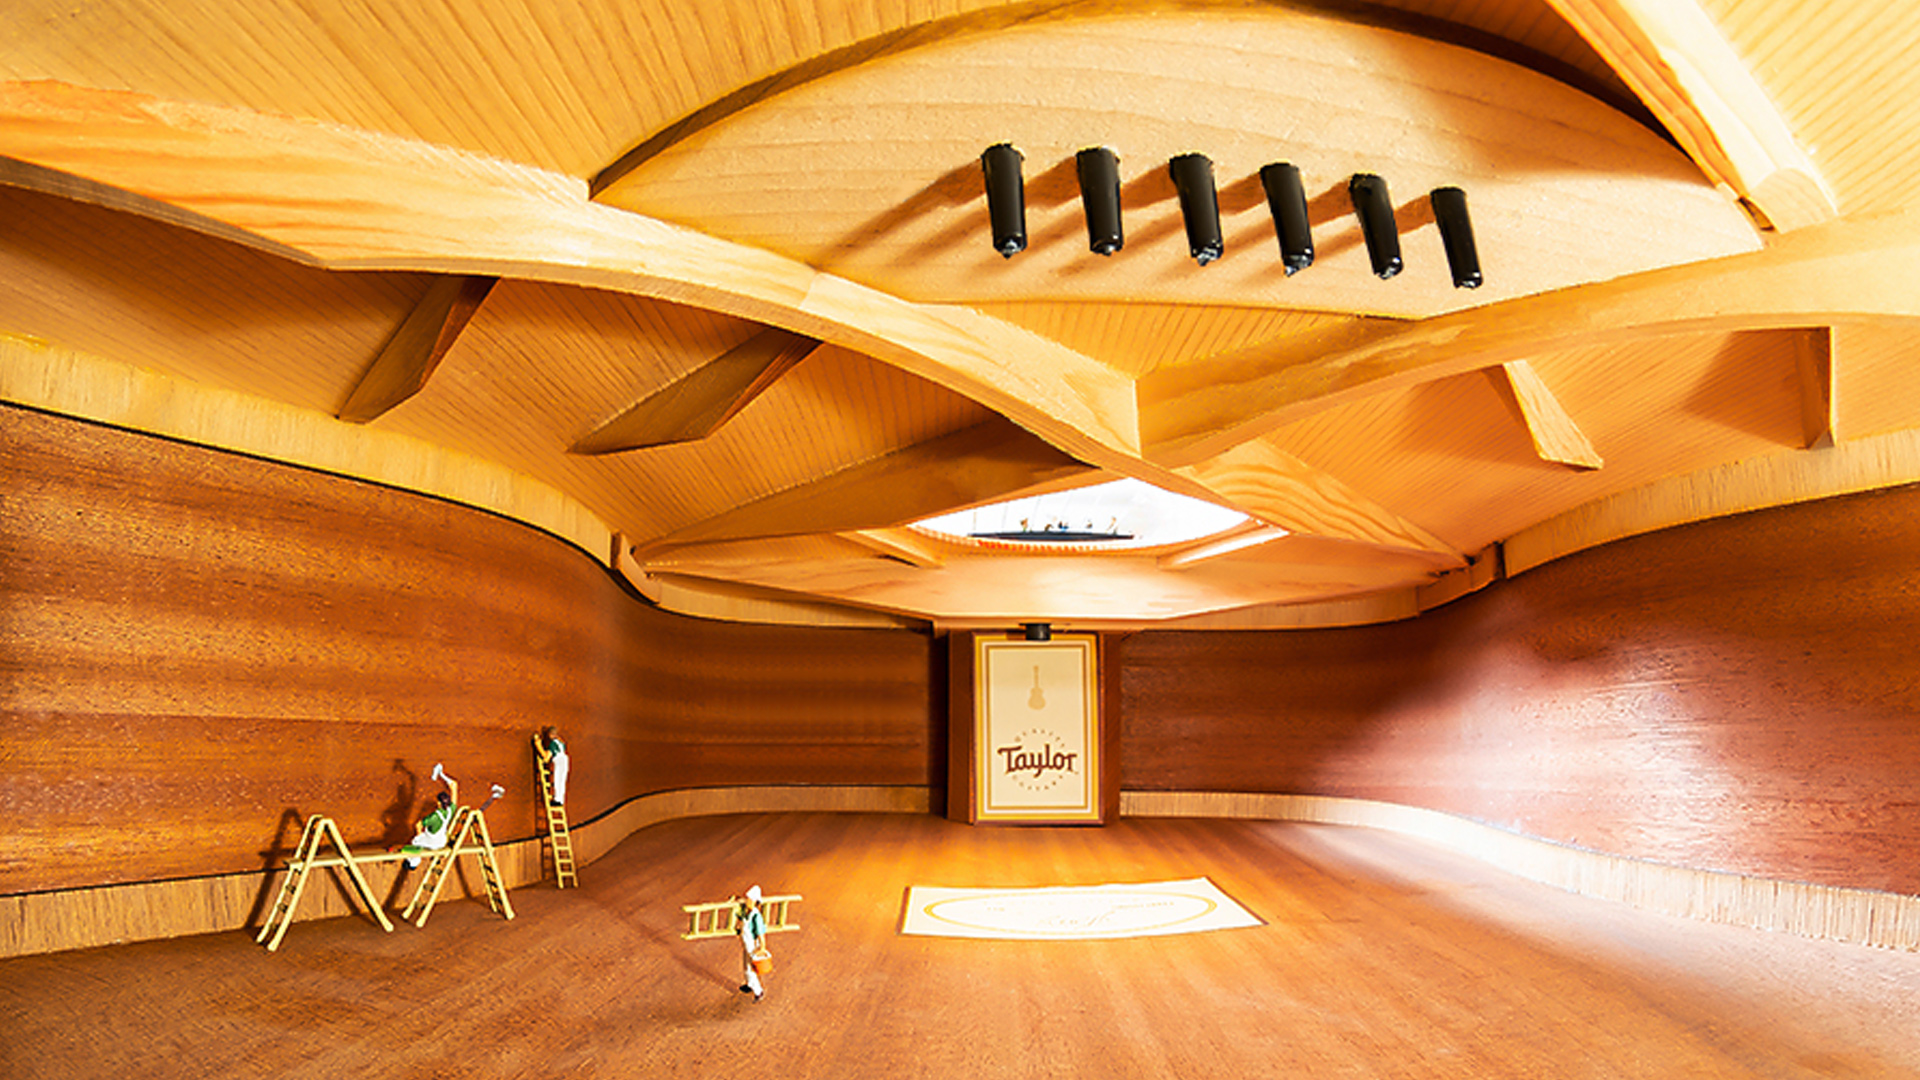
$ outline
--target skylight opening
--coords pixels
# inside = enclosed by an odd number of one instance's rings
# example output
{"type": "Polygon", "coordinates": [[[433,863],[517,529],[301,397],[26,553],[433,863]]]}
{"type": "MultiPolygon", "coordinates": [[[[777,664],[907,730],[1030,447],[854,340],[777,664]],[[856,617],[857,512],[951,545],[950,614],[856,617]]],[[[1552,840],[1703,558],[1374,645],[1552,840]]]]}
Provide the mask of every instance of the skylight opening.
{"type": "Polygon", "coordinates": [[[1005,501],[914,522],[911,528],[982,547],[1030,551],[1091,551],[1124,550],[1185,544],[1229,530],[1249,520],[1245,514],[1167,491],[1131,478],[1087,487],[1005,501]]]}

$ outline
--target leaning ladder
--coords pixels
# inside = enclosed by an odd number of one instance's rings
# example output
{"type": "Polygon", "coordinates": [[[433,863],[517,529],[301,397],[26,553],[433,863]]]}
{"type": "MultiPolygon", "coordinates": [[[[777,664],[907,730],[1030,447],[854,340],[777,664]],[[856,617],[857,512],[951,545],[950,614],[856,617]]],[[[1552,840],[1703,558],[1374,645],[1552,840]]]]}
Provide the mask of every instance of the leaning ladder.
{"type": "Polygon", "coordinates": [[[545,810],[549,850],[554,868],[557,888],[564,888],[571,884],[578,887],[569,825],[565,807],[555,801],[552,779],[551,760],[542,756],[536,743],[535,749],[536,771],[540,778],[542,804],[545,810]]]}

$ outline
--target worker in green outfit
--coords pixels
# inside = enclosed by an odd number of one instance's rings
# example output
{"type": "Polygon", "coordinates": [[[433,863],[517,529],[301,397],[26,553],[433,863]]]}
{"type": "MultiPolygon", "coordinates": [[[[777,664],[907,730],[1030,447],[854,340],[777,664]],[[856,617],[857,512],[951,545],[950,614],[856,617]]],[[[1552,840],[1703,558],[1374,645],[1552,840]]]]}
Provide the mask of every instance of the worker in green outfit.
{"type": "MultiPolygon", "coordinates": [[[[435,807],[420,823],[419,830],[408,846],[413,849],[436,850],[445,848],[449,841],[448,835],[458,804],[458,782],[445,774],[443,764],[437,763],[432,774],[434,779],[446,785],[447,790],[438,793],[435,807]]],[[[408,869],[418,868],[421,859],[417,854],[405,861],[408,869]]]]}

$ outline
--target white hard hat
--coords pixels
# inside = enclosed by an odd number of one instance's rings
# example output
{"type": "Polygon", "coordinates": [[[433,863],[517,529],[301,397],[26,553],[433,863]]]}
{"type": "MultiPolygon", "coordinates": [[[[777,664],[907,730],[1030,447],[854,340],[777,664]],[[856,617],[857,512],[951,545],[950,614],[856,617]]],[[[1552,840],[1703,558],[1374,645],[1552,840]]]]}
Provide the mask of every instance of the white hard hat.
{"type": "Polygon", "coordinates": [[[757,885],[750,887],[747,891],[746,896],[749,901],[756,904],[760,901],[762,894],[761,888],[757,885]]]}

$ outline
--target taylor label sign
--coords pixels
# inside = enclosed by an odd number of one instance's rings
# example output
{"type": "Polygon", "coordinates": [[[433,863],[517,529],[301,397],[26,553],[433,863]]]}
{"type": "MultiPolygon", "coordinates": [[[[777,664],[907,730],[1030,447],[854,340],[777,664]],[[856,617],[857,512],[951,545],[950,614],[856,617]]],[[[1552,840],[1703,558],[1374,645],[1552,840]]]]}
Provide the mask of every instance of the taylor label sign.
{"type": "Polygon", "coordinates": [[[1095,639],[1090,636],[1058,635],[1050,642],[978,639],[976,659],[976,774],[979,786],[978,819],[1012,821],[1099,821],[1099,724],[1097,710],[1095,639]]]}

